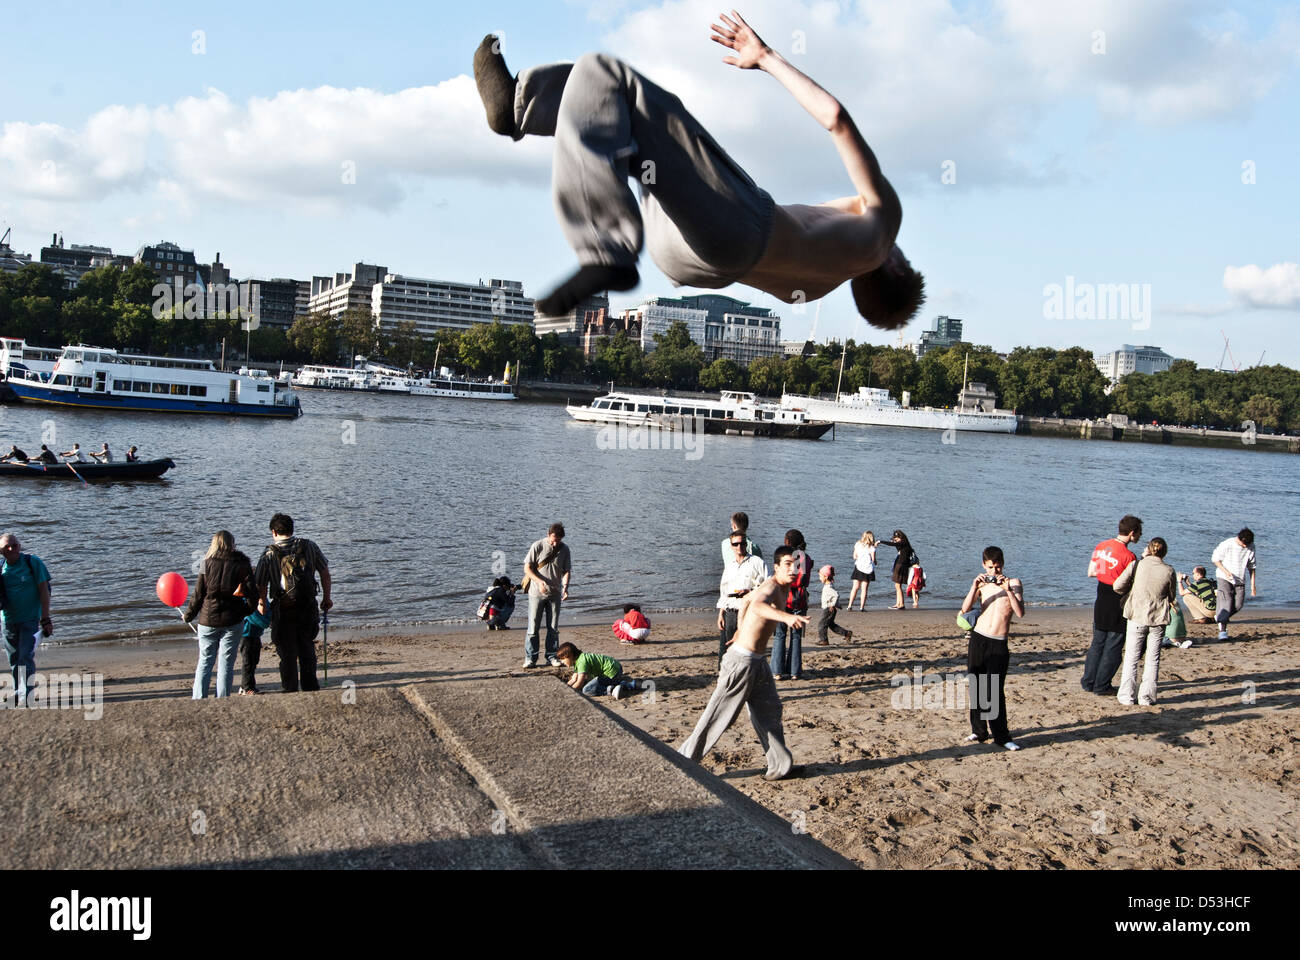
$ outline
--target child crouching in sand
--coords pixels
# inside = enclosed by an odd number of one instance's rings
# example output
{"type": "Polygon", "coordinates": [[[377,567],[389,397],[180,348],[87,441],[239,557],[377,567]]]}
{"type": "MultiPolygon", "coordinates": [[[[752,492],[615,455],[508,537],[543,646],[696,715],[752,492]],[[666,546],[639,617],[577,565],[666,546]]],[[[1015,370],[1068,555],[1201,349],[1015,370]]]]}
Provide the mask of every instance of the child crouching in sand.
{"type": "Polygon", "coordinates": [[[557,652],[558,658],[574,672],[567,682],[572,687],[589,696],[599,696],[609,693],[617,700],[631,696],[642,688],[640,682],[623,676],[622,664],[614,658],[594,653],[584,653],[569,641],[561,644],[557,652]]]}
{"type": "Polygon", "coordinates": [[[962,614],[972,609],[978,599],[981,605],[981,612],[971,632],[968,648],[968,680],[971,732],[965,739],[966,743],[984,742],[992,735],[994,742],[1009,750],[1018,750],[1020,746],[1010,739],[1004,690],[1005,678],[1009,666],[1008,631],[1013,616],[1024,617],[1023,586],[1019,579],[1009,579],[1003,574],[1004,556],[1000,547],[989,546],[982,553],[984,572],[975,577],[962,605],[962,614]]]}

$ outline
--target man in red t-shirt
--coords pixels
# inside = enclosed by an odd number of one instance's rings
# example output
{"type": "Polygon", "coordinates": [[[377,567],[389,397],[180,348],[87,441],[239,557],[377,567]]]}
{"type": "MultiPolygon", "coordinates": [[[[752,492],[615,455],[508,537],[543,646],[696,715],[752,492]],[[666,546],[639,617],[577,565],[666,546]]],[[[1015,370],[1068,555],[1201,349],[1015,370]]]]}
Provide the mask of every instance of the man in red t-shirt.
{"type": "Polygon", "coordinates": [[[1111,683],[1121,662],[1127,626],[1122,612],[1123,598],[1113,590],[1113,583],[1136,558],[1127,546],[1141,539],[1142,520],[1128,514],[1119,521],[1117,536],[1099,543],[1093,551],[1087,575],[1097,580],[1097,592],[1094,608],[1093,639],[1086,657],[1081,686],[1084,691],[1104,695],[1116,693],[1111,683]]]}

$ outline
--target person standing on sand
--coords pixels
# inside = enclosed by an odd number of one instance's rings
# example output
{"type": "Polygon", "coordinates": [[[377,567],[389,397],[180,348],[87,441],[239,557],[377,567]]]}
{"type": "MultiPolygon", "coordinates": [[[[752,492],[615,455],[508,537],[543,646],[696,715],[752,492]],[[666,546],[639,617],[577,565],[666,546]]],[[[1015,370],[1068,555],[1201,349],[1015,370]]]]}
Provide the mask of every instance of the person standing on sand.
{"type": "Polygon", "coordinates": [[[893,329],[906,325],[924,300],[924,281],[896,244],[903,208],[874,154],[842,104],[762,41],[737,12],[712,25],[712,40],[734,52],[722,62],[740,69],[768,72],[829,133],[855,193],[821,204],[776,204],[686,110],[680,99],[613,57],[589,52],[572,64],[549,64],[510,76],[496,36],[486,36],[473,56],[474,76],[490,130],[518,141],[526,135],[554,137],[553,200],[566,239],[577,255],[578,271],[535,305],[539,315],[561,316],[594,292],[630,290],[640,282],[636,266],[644,240],[655,263],[674,284],[718,289],[739,282],[791,303],[819,299],[848,281],[859,313],[877,328],[893,329]],[[633,174],[641,178],[641,209],[627,182],[633,174]]]}
{"type": "Polygon", "coordinates": [[[1134,515],[1126,515],[1119,520],[1117,536],[1101,542],[1093,550],[1087,575],[1097,580],[1092,642],[1086,656],[1081,685],[1083,691],[1100,695],[1111,695],[1118,692],[1111,682],[1121,663],[1127,628],[1123,613],[1123,599],[1112,587],[1128,566],[1137,560],[1127,546],[1141,539],[1142,521],[1134,515]]]}
{"type": "Polygon", "coordinates": [[[799,775],[803,768],[794,766],[792,757],[785,744],[782,723],[783,710],[766,656],[766,647],[777,624],[801,631],[808,625],[808,618],[785,610],[789,589],[795,578],[794,549],[783,545],[774,551],[774,574],[746,597],[739,616],[740,624],[725,655],[716,688],[693,732],[678,751],[684,756],[697,762],[710,750],[738,716],[741,708],[747,705],[750,720],[766,755],[767,766],[763,779],[773,781],[799,775]]]}
{"type": "Polygon", "coordinates": [[[766,567],[761,557],[748,552],[748,540],[742,530],[733,530],[728,544],[733,554],[724,567],[719,589],[718,612],[719,645],[718,652],[718,668],[721,669],[723,658],[738,626],[738,617],[747,596],[767,579],[766,567]]]}
{"type": "Polygon", "coordinates": [[[1129,564],[1113,585],[1114,592],[1125,596],[1123,614],[1128,623],[1122,673],[1116,700],[1122,705],[1133,706],[1135,697],[1141,706],[1155,705],[1161,645],[1173,606],[1177,601],[1177,579],[1175,570],[1164,561],[1168,548],[1164,538],[1152,537],[1138,563],[1129,564]],[[1139,691],[1136,666],[1145,654],[1145,662],[1139,691]]]}
{"type": "Polygon", "coordinates": [[[960,609],[963,614],[973,609],[978,597],[980,614],[971,632],[968,647],[968,680],[971,732],[965,739],[965,743],[983,742],[991,736],[995,743],[1012,752],[1021,748],[1010,737],[1004,686],[1009,664],[1008,634],[1012,616],[1024,617],[1023,586],[1019,579],[1009,579],[1003,574],[1004,554],[1000,547],[990,545],[982,553],[983,573],[975,577],[960,609]]]}
{"type": "MultiPolygon", "coordinates": [[[[803,627],[788,627],[783,621],[776,624],[772,637],[771,672],[780,680],[802,680],[802,644],[804,633],[803,627]]],[[[794,578],[788,590],[787,611],[803,616],[807,614],[811,579],[814,574],[813,561],[806,551],[806,541],[798,529],[789,529],[783,543],[793,551],[794,578]]]]}
{"type": "Polygon", "coordinates": [[[568,600],[571,571],[571,558],[568,546],[564,544],[565,530],[560,522],[550,524],[546,536],[531,545],[525,557],[525,581],[528,585],[528,621],[525,639],[525,656],[523,667],[528,670],[536,666],[539,650],[539,636],[542,618],[546,619],[545,652],[549,665],[557,667],[562,665],[557,653],[559,644],[558,623],[562,601],[568,600]]]}
{"type": "Polygon", "coordinates": [[[192,699],[206,699],[215,661],[217,667],[216,698],[230,697],[237,654],[241,643],[244,619],[250,612],[249,600],[257,595],[251,562],[245,554],[235,549],[235,539],[228,531],[218,530],[214,536],[202,563],[195,589],[191,594],[183,618],[188,624],[197,617],[199,624],[198,637],[199,655],[192,691],[192,699]]]}
{"type": "Polygon", "coordinates": [[[898,552],[893,565],[891,577],[896,593],[896,604],[888,609],[899,610],[905,609],[904,588],[908,581],[908,573],[912,566],[919,564],[919,560],[909,540],[903,531],[895,530],[890,541],[880,541],[879,545],[894,547],[898,552]]]}
{"type": "Polygon", "coordinates": [[[39,557],[23,553],[18,538],[12,534],[0,535],[0,624],[3,628],[4,641],[19,705],[25,702],[29,681],[35,673],[35,652],[38,630],[44,638],[53,635],[50,601],[50,577],[47,567],[39,557]]]}
{"type": "MultiPolygon", "coordinates": [[[[762,560],[762,552],[758,545],[748,537],[749,518],[745,512],[736,512],[731,515],[731,524],[732,536],[737,532],[744,536],[746,553],[762,560]]],[[[721,551],[724,565],[733,562],[732,537],[729,537],[721,541],[721,551]]]]}
{"type": "Polygon", "coordinates": [[[293,519],[287,515],[278,513],[269,521],[274,543],[267,547],[257,565],[255,576],[259,592],[258,612],[266,616],[270,598],[272,639],[280,659],[281,684],[284,692],[311,691],[319,690],[314,643],[320,624],[320,613],[329,611],[333,606],[331,597],[332,581],[326,559],[314,541],[295,537],[293,519]],[[318,574],[322,596],[318,612],[316,596],[318,574]]]}
{"type": "Polygon", "coordinates": [[[856,542],[853,549],[854,566],[851,579],[851,589],[846,609],[850,610],[860,587],[861,591],[860,611],[865,609],[869,584],[875,580],[876,540],[871,530],[864,532],[860,541],[856,542]]]}

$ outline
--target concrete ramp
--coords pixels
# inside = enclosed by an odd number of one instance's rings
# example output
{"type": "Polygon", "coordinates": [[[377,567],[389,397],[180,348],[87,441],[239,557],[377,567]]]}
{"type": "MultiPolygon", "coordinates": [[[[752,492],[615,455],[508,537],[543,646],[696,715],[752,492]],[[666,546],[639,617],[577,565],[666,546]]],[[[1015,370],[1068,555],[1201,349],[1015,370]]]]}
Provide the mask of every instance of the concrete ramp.
{"type": "MultiPolygon", "coordinates": [[[[549,675],[450,683],[426,683],[403,691],[426,714],[437,735],[520,832],[559,868],[758,869],[856,868],[851,863],[698,766],[624,721],[597,699],[588,699],[549,675]]],[[[634,703],[631,709],[653,709],[653,703],[634,703]]]]}
{"type": "Polygon", "coordinates": [[[10,842],[0,846],[0,867],[36,869],[184,867],[411,868],[827,868],[853,865],[757,804],[550,675],[483,679],[447,679],[402,688],[329,688],[318,693],[195,701],[176,699],[106,703],[98,720],[70,710],[0,710],[11,749],[0,756],[0,821],[9,825],[10,842]]]}

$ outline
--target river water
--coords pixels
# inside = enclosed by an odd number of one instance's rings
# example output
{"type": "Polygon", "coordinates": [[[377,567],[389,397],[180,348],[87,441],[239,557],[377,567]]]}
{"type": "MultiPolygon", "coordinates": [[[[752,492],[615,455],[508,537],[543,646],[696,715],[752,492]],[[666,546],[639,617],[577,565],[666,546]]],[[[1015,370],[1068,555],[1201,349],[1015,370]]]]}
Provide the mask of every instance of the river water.
{"type": "MultiPolygon", "coordinates": [[[[137,636],[180,628],[177,616],[158,602],[153,585],[163,571],[176,570],[194,584],[198,561],[216,529],[226,528],[254,560],[268,540],[267,521],[277,510],[294,516],[298,532],[321,545],[335,580],[334,626],[472,623],[479,598],[499,570],[518,581],[526,548],[556,519],[565,523],[575,566],[565,620],[613,621],[623,602],[640,601],[648,612],[712,607],[730,513],[741,508],[751,516],[751,534],[768,559],[789,526],[803,531],[815,562],[836,564],[838,588],[847,597],[853,543],[866,528],[883,538],[899,527],[912,539],[930,581],[922,605],[956,605],[979,566],[981,548],[993,542],[1005,548],[1008,573],[1025,579],[1027,602],[1052,605],[1089,604],[1095,587],[1084,575],[1091,549],[1127,511],[1143,517],[1146,534],[1164,536],[1178,570],[1205,563],[1217,542],[1247,525],[1256,531],[1261,605],[1285,606],[1300,598],[1300,458],[1250,451],[963,433],[947,444],[940,431],[842,426],[819,442],[702,436],[695,449],[620,449],[600,427],[572,422],[559,405],[301,391],[305,416],[294,422],[0,407],[0,444],[59,449],[140,446],[143,458],[172,457],[178,466],[159,482],[99,483],[0,480],[0,524],[51,567],[58,642],[137,636]]],[[[887,581],[872,585],[871,603],[891,602],[887,581]]],[[[881,565],[887,572],[895,551],[880,549],[881,565]]]]}

